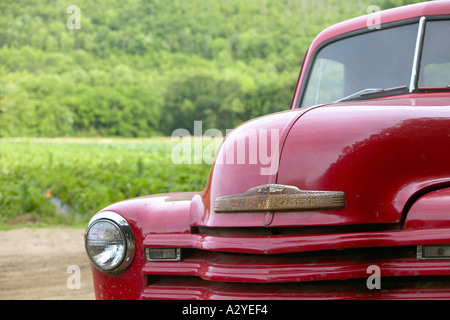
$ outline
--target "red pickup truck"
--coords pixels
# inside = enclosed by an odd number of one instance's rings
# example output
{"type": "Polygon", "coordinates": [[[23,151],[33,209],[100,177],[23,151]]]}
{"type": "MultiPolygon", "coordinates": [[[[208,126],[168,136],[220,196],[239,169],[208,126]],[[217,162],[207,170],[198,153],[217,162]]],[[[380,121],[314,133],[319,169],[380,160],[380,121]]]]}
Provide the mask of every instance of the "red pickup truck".
{"type": "Polygon", "coordinates": [[[91,260],[96,299],[403,299],[450,298],[450,128],[450,2],[434,1],[374,13],[334,25],[317,35],[306,54],[289,110],[264,116],[242,124],[228,135],[216,155],[205,189],[199,192],[150,195],[113,204],[98,212],[89,223],[85,235],[86,252],[91,260]]]}

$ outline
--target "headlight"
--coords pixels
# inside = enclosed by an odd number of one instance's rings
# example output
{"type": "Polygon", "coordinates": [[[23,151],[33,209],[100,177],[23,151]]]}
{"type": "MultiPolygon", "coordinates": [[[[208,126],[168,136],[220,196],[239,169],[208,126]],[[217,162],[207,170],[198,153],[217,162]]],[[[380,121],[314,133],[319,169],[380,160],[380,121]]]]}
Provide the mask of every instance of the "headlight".
{"type": "Polygon", "coordinates": [[[124,218],[115,212],[107,211],[98,214],[92,218],[88,225],[85,235],[85,243],[86,251],[90,260],[97,269],[106,273],[118,273],[125,270],[131,263],[133,259],[135,250],[134,237],[130,226],[124,218]]]}

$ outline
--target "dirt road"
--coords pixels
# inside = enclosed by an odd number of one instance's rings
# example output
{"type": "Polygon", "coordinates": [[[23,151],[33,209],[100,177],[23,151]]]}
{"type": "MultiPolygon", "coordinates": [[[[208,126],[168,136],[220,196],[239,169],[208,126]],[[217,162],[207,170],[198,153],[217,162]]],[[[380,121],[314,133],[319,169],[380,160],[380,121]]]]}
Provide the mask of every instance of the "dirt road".
{"type": "Polygon", "coordinates": [[[90,300],[95,298],[90,267],[84,250],[83,229],[59,229],[55,228],[41,229],[24,228],[0,232],[0,300],[8,299],[13,300],[90,300]]]}

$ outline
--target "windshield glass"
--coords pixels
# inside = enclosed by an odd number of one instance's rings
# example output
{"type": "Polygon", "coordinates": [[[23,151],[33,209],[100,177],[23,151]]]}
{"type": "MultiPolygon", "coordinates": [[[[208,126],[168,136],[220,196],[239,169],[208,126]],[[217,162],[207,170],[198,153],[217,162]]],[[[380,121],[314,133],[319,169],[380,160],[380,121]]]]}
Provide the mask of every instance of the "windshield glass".
{"type": "MultiPolygon", "coordinates": [[[[374,89],[381,89],[405,87],[409,87],[414,58],[415,47],[418,29],[418,24],[410,24],[397,27],[375,30],[333,42],[320,50],[315,59],[300,107],[305,107],[337,101],[359,92],[375,91],[374,89]]],[[[442,42],[447,42],[441,37],[442,42]]]]}
{"type": "Polygon", "coordinates": [[[422,54],[421,66],[421,70],[419,74],[419,88],[448,88],[450,85],[450,43],[449,39],[450,31],[450,21],[446,20],[447,21],[429,21],[426,25],[424,42],[422,54]]]}

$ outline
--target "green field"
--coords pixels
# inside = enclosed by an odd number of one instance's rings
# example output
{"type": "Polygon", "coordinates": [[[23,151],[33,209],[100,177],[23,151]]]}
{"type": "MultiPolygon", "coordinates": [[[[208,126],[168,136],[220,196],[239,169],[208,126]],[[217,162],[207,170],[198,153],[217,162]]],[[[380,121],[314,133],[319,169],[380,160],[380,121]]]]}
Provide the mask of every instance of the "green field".
{"type": "Polygon", "coordinates": [[[167,138],[135,139],[9,139],[2,138],[0,144],[0,226],[5,227],[17,223],[31,223],[35,225],[64,224],[70,225],[85,224],[95,212],[110,204],[125,199],[150,194],[181,191],[198,191],[204,188],[210,168],[209,164],[173,164],[171,157],[172,148],[179,142],[167,138]]]}

